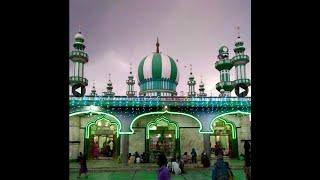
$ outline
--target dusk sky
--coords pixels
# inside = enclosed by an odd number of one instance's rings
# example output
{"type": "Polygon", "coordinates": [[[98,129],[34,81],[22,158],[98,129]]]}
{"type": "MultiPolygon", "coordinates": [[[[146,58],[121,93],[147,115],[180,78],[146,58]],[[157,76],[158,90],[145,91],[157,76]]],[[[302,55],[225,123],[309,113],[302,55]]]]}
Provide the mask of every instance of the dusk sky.
{"type": "MultiPolygon", "coordinates": [[[[219,92],[215,88],[215,84],[219,82],[219,71],[214,68],[214,64],[217,60],[218,50],[220,46],[225,45],[229,48],[230,57],[234,56],[233,48],[237,35],[236,26],[240,26],[240,35],[246,49],[245,54],[249,55],[251,60],[251,0],[70,0],[70,50],[73,50],[74,35],[79,31],[79,25],[81,25],[81,31],[85,38],[86,51],[89,56],[89,61],[84,68],[84,75],[89,81],[86,94],[90,94],[93,82],[95,82],[97,92],[100,96],[106,89],[108,77],[108,73],[111,73],[111,77],[116,95],[125,95],[127,87],[126,83],[129,73],[129,64],[133,63],[133,72],[136,81],[135,90],[139,94],[139,87],[137,83],[137,73],[138,65],[142,58],[156,51],[156,38],[159,37],[160,51],[178,60],[178,69],[180,74],[179,83],[177,87],[178,96],[183,91],[186,96],[188,89],[187,83],[189,72],[189,64],[192,64],[193,73],[197,82],[196,91],[198,92],[201,74],[205,85],[205,92],[209,95],[218,96],[219,92]]],[[[251,63],[246,65],[247,77],[251,79],[251,63]]],[[[230,70],[231,80],[235,80],[235,68],[230,70]]],[[[72,71],[72,64],[70,60],[70,75],[72,71]]],[[[233,90],[232,96],[236,96],[233,90]]]]}

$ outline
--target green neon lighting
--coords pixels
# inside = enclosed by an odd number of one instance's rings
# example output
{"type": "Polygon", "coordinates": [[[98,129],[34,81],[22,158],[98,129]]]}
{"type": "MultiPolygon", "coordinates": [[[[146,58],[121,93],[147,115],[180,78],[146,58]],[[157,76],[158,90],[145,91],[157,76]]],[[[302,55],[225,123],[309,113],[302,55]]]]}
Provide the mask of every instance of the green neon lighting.
{"type": "Polygon", "coordinates": [[[155,112],[151,112],[142,114],[138,116],[131,122],[130,127],[131,132],[125,132],[127,133],[121,132],[119,133],[122,134],[132,134],[134,133],[133,126],[133,125],[139,118],[150,115],[162,115],[168,113],[168,114],[177,115],[182,115],[187,116],[195,120],[199,123],[200,127],[199,129],[199,133],[213,133],[211,132],[201,132],[202,128],[202,124],[201,124],[200,120],[193,116],[189,114],[177,112],[173,112],[169,111],[165,110],[167,111],[155,112]]]}
{"type": "MultiPolygon", "coordinates": [[[[69,114],[69,118],[70,117],[82,114],[88,114],[93,115],[91,114],[106,115],[102,117],[108,116],[106,117],[110,117],[117,122],[114,123],[117,125],[117,136],[118,138],[119,134],[122,134],[120,131],[121,131],[122,126],[120,121],[117,117],[107,113],[95,111],[90,110],[88,111],[83,111],[69,114]]],[[[87,136],[87,133],[89,133],[88,129],[87,129],[89,125],[92,126],[89,124],[94,122],[92,121],[88,123],[87,123],[86,127],[85,131],[86,129],[86,138],[89,138],[89,136],[87,136]]],[[[93,121],[95,121],[99,120],[98,118],[93,121]]],[[[124,132],[123,135],[124,134],[125,134],[124,132]]]]}
{"type": "Polygon", "coordinates": [[[234,123],[229,121],[229,120],[224,119],[223,116],[233,114],[242,114],[251,115],[251,113],[240,111],[236,111],[234,112],[230,112],[219,115],[212,120],[210,124],[210,129],[213,131],[210,133],[214,133],[213,125],[214,121],[218,120],[218,119],[223,121],[226,124],[231,126],[232,130],[232,138],[235,139],[236,139],[236,127],[234,123]]]}
{"type": "Polygon", "coordinates": [[[164,116],[161,116],[161,117],[154,119],[156,120],[150,121],[147,125],[147,139],[149,139],[150,135],[149,136],[149,131],[150,131],[152,126],[157,126],[160,121],[164,121],[169,125],[167,126],[173,125],[175,128],[175,138],[178,139],[179,137],[179,132],[178,130],[179,128],[176,122],[171,121],[171,120],[164,116]]]}
{"type": "Polygon", "coordinates": [[[106,121],[110,123],[112,125],[114,125],[118,128],[116,129],[117,139],[119,136],[119,124],[115,123],[117,122],[113,122],[109,119],[108,119],[106,115],[101,115],[103,116],[98,117],[95,119],[87,123],[85,130],[85,138],[88,139],[89,139],[90,133],[90,127],[95,124],[99,124],[97,123],[101,121],[106,121]]]}
{"type": "MultiPolygon", "coordinates": [[[[214,120],[213,122],[218,120],[223,121],[225,125],[229,125],[231,127],[232,135],[232,139],[236,139],[236,129],[234,124],[229,122],[227,121],[229,120],[224,119],[220,117],[220,118],[214,120]]],[[[213,132],[214,134],[214,130],[213,127],[211,127],[213,132]]]]}

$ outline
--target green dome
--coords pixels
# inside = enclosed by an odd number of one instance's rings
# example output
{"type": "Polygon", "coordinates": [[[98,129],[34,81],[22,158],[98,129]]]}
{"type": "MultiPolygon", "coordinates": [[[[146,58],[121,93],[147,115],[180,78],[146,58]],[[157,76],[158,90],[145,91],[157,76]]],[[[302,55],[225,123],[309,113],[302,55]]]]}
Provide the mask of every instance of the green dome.
{"type": "Polygon", "coordinates": [[[178,84],[179,78],[179,74],[177,65],[175,61],[172,57],[165,55],[162,53],[152,53],[152,54],[142,59],[138,67],[138,77],[139,83],[142,83],[148,80],[148,81],[157,80],[155,81],[164,80],[168,80],[177,84],[178,84]]]}
{"type": "Polygon", "coordinates": [[[227,46],[221,46],[219,49],[219,54],[229,53],[228,52],[229,50],[227,46]]]}

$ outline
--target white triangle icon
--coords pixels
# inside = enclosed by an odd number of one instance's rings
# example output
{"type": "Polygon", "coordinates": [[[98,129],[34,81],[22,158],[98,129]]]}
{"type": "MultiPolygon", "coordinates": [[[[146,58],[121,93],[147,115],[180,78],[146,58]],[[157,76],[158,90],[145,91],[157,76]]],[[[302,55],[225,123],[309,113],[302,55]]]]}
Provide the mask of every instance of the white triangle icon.
{"type": "Polygon", "coordinates": [[[80,87],[75,90],[75,91],[81,94],[81,87],[80,87]]]}
{"type": "Polygon", "coordinates": [[[240,94],[245,91],[247,91],[241,87],[239,89],[239,94],[240,94]]]}

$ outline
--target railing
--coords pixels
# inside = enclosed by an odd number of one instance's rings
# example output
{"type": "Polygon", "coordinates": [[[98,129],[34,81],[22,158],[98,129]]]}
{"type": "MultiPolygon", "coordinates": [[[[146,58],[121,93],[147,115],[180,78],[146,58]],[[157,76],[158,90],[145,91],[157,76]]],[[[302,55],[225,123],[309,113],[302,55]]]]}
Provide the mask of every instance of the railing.
{"type": "Polygon", "coordinates": [[[81,82],[87,85],[88,84],[88,80],[85,78],[77,76],[70,76],[69,78],[69,82],[73,83],[74,82],[81,82]]]}
{"type": "Polygon", "coordinates": [[[178,96],[170,97],[172,96],[162,97],[156,97],[136,96],[135,97],[119,96],[108,97],[102,96],[89,96],[79,97],[69,96],[69,100],[74,102],[75,101],[102,101],[117,102],[121,101],[122,102],[147,102],[145,103],[152,102],[240,102],[251,103],[251,97],[246,97],[242,98],[238,97],[194,97],[178,96]]]}

